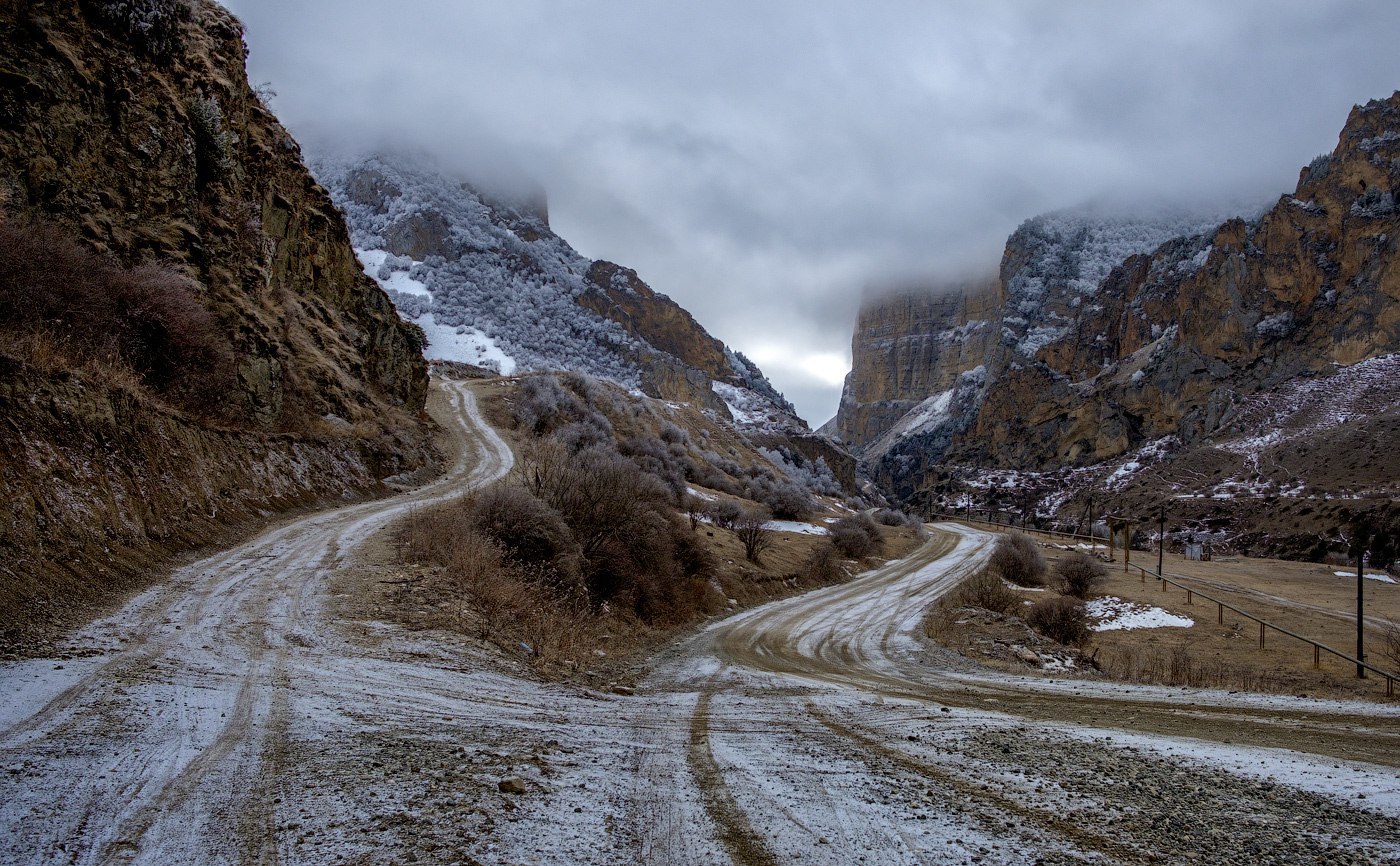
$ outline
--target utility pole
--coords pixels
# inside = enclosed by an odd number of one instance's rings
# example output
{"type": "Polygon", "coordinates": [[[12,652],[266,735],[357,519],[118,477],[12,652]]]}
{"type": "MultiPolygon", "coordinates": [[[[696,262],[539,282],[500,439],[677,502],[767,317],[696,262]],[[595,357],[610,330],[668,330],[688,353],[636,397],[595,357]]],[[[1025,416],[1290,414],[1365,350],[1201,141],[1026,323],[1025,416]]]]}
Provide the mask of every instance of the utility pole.
{"type": "Polygon", "coordinates": [[[1357,643],[1356,656],[1358,660],[1357,669],[1357,678],[1366,678],[1366,670],[1362,663],[1365,659],[1364,650],[1364,568],[1365,554],[1363,545],[1357,551],[1357,643]]]}
{"type": "Polygon", "coordinates": [[[1159,539],[1158,576],[1160,579],[1163,575],[1165,521],[1164,504],[1159,504],[1159,539]]]}

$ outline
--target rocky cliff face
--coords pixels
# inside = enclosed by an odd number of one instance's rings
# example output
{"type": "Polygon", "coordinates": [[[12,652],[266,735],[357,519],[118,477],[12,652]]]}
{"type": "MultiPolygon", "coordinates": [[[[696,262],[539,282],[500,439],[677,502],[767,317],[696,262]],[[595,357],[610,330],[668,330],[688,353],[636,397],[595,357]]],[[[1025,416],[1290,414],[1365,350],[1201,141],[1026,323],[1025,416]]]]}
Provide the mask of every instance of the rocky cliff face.
{"type": "MultiPolygon", "coordinates": [[[[171,554],[243,531],[278,510],[382,491],[383,478],[424,467],[431,455],[420,419],[427,387],[421,330],[400,320],[385,294],[361,269],[342,217],[301,161],[299,148],[247,85],[241,26],[222,6],[202,0],[20,0],[0,7],[0,224],[8,229],[31,224],[55,253],[16,259],[13,244],[0,254],[0,479],[0,647],[12,646],[36,628],[82,612],[84,606],[152,578],[152,565],[171,554]],[[100,261],[109,279],[126,280],[127,300],[179,286],[181,300],[217,350],[220,378],[207,371],[202,404],[218,407],[211,415],[170,402],[119,355],[93,358],[72,352],[72,333],[99,329],[80,305],[54,304],[76,318],[17,328],[18,311],[38,295],[34,263],[62,260],[68,271],[48,270],[46,292],[74,273],[73,263],[100,261]]],[[[175,328],[179,324],[119,310],[131,320],[175,328]]],[[[186,369],[198,388],[201,368],[197,358],[186,369]]]]}
{"type": "Polygon", "coordinates": [[[877,442],[926,400],[953,389],[962,375],[984,363],[1000,332],[998,326],[1002,304],[1000,285],[995,279],[975,283],[954,285],[929,292],[904,292],[864,305],[857,320],[853,342],[853,370],[848,374],[833,432],[838,439],[866,448],[877,442]]]}
{"type": "Polygon", "coordinates": [[[1400,175],[1400,100],[1399,94],[1353,109],[1334,152],[1303,168],[1296,189],[1257,217],[1207,223],[1085,220],[1065,213],[1029,221],[1009,239],[998,282],[1004,301],[987,319],[999,321],[995,340],[970,331],[967,346],[924,354],[893,348],[946,338],[973,318],[958,311],[959,301],[922,302],[941,313],[923,318],[906,312],[903,300],[863,312],[854,343],[856,362],[837,424],[882,479],[901,493],[933,501],[993,468],[1011,473],[1002,480],[1025,489],[1052,475],[1035,507],[1048,514],[1096,486],[1124,490],[1125,480],[1149,462],[1175,495],[1220,495],[1231,484],[1248,486],[1252,496],[1288,496],[1305,487],[1324,497],[1387,488],[1394,476],[1366,478],[1376,460],[1345,460],[1325,443],[1377,437],[1384,452],[1400,447],[1386,425],[1394,394],[1365,421],[1375,430],[1342,429],[1362,409],[1340,409],[1333,424],[1318,426],[1310,411],[1305,435],[1278,447],[1285,458],[1313,438],[1312,455],[1291,475],[1272,476],[1247,461],[1220,456],[1221,443],[1245,435],[1234,426],[1252,406],[1288,404],[1290,392],[1400,352],[1400,279],[1395,268],[1400,212],[1394,199],[1400,175]],[[976,371],[977,388],[949,384],[976,371]],[[902,362],[929,366],[910,373],[896,367],[902,362]],[[888,418],[909,403],[914,407],[895,421],[888,418]],[[1067,489],[1065,471],[1080,479],[1067,489]],[[1330,457],[1352,468],[1340,473],[1330,457]]]}
{"type": "Polygon", "coordinates": [[[757,368],[705,331],[684,308],[646,284],[634,271],[614,263],[585,259],[550,229],[542,195],[490,193],[446,174],[426,158],[399,154],[368,157],[328,157],[317,161],[316,170],[348,216],[355,243],[369,272],[384,285],[401,311],[425,328],[429,356],[474,363],[508,374],[530,370],[571,370],[607,379],[657,398],[698,405],[750,429],[762,431],[805,431],[805,425],[757,368]]]}
{"type": "Polygon", "coordinates": [[[0,15],[0,179],[12,216],[43,215],[125,264],[166,262],[203,285],[203,301],[233,337],[240,387],[228,396],[236,419],[260,429],[303,429],[308,421],[332,414],[354,423],[395,409],[416,413],[424,403],[426,375],[418,332],[400,320],[381,290],[361,272],[340,215],[304,167],[298,146],[252,91],[246,79],[241,24],[217,3],[176,0],[6,3],[0,15]]]}

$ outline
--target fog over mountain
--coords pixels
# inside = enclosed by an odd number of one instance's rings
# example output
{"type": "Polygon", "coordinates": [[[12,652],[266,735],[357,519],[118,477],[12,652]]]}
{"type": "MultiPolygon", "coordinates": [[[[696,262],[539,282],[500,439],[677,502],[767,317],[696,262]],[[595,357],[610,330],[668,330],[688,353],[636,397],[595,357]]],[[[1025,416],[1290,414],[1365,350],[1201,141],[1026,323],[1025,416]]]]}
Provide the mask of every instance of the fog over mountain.
{"type": "Polygon", "coordinates": [[[819,424],[833,413],[848,360],[851,324],[862,293],[870,285],[942,280],[970,269],[995,269],[1006,236],[1027,217],[1088,200],[1172,200],[1214,209],[1222,201],[1263,202],[1294,186],[1300,166],[1333,146],[1348,105],[1391,93],[1400,82],[1400,60],[1391,43],[1400,26],[1400,5],[1359,2],[921,3],[683,3],[408,2],[389,7],[362,2],[227,0],[247,26],[252,80],[271,82],[274,110],[312,150],[409,146],[430,151],[477,179],[526,176],[547,187],[554,229],[586,256],[622,262],[687,308],[716,336],[755,359],[809,420],[819,424]]]}

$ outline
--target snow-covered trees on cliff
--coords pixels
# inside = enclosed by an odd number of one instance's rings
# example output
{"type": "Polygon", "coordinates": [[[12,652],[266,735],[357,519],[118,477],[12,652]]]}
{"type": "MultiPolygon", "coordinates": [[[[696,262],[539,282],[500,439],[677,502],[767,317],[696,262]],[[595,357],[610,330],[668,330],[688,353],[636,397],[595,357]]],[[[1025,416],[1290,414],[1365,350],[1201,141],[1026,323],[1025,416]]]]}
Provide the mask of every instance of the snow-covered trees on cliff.
{"type": "MultiPolygon", "coordinates": [[[[427,163],[399,156],[362,159],[322,158],[312,168],[346,215],[353,241],[372,276],[383,285],[402,315],[423,325],[436,352],[443,353],[442,340],[456,340],[468,348],[457,359],[513,370],[569,370],[607,379],[630,388],[639,388],[645,356],[658,351],[618,323],[578,304],[580,296],[597,290],[586,279],[592,263],[552,232],[537,208],[528,202],[489,195],[445,175],[427,163]]],[[[742,403],[762,407],[753,417],[796,416],[793,408],[750,361],[727,349],[734,387],[743,391],[742,403]]],[[[614,287],[631,291],[621,270],[613,278],[614,287]]]]}

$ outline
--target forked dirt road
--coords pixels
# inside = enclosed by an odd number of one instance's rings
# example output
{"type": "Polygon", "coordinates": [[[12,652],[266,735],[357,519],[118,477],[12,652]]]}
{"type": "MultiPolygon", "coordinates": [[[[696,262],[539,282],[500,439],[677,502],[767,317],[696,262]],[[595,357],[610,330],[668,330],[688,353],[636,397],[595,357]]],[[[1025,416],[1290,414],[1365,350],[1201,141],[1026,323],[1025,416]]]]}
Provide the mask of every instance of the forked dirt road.
{"type": "Polygon", "coordinates": [[[914,556],[845,584],[753,609],[714,624],[659,656],[635,696],[539,684],[513,672],[512,663],[465,641],[335,616],[336,573],[351,564],[353,547],[407,509],[495,477],[510,467],[509,449],[483,424],[465,387],[442,383],[441,420],[461,425],[465,457],[448,477],[413,494],[300,519],[192,567],[71,639],[90,659],[0,664],[0,863],[501,863],[1301,863],[1400,863],[1400,708],[1069,681],[1052,682],[984,673],[923,642],[916,633],[924,608],[981,562],[990,536],[944,524],[914,556]],[[506,779],[524,783],[521,795],[497,790],[506,779]]]}

